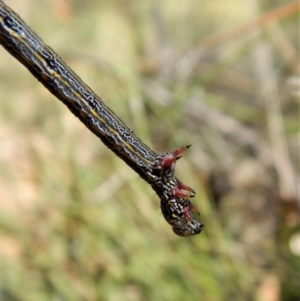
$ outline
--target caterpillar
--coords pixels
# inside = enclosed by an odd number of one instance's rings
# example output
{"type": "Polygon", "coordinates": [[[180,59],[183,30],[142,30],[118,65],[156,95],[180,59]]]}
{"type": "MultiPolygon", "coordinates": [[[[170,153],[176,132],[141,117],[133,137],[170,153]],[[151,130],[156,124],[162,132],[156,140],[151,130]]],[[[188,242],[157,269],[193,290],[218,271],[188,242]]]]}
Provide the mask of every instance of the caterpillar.
{"type": "Polygon", "coordinates": [[[188,198],[195,196],[194,190],[181,182],[174,174],[176,162],[189,146],[183,147],[177,150],[161,154],[154,152],[151,148],[141,141],[103,101],[90,87],[83,82],[80,78],[62,59],[51,47],[47,46],[39,36],[25,23],[20,16],[0,0],[0,44],[14,57],[47,89],[57,98],[91,131],[110,149],[129,166],[138,173],[140,177],[149,183],[160,199],[160,204],[163,216],[172,227],[174,233],[180,236],[191,236],[201,232],[204,225],[193,216],[192,212],[199,212],[188,198]]]}

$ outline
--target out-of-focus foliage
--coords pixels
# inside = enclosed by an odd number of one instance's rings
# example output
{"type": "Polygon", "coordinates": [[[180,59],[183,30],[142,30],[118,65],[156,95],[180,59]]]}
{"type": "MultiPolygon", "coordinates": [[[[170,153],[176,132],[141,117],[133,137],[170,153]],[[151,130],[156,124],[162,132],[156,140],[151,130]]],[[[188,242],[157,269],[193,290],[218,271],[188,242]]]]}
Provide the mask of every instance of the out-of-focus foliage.
{"type": "Polygon", "coordinates": [[[299,300],[300,269],[299,184],[299,55],[298,26],[299,6],[296,1],[270,0],[155,1],[37,0],[6,0],[26,21],[106,102],[136,133],[156,151],[167,151],[192,143],[192,147],[177,164],[177,176],[198,192],[194,202],[206,227],[201,235],[189,238],[181,238],[174,235],[160,213],[159,200],[149,186],[116,157],[14,59],[1,48],[0,57],[0,301],[84,300],[131,301],[158,300],[163,301],[186,300],[255,300],[260,301],[299,300]]]}

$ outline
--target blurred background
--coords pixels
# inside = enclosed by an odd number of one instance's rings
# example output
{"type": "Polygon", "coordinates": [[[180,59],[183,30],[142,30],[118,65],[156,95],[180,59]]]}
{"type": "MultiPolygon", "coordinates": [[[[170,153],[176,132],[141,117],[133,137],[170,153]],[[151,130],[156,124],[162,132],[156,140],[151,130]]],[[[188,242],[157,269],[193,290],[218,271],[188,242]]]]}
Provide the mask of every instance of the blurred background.
{"type": "Polygon", "coordinates": [[[6,4],[15,10],[104,100],[141,139],[157,152],[169,151],[189,144],[193,145],[177,164],[175,175],[198,192],[193,202],[202,214],[200,218],[206,229],[198,236],[183,238],[175,236],[160,212],[159,200],[148,184],[110,151],[92,134],[22,66],[1,47],[0,56],[0,301],[82,300],[133,301],[221,300],[288,301],[300,300],[299,99],[299,2],[283,0],[230,0],[140,1],[118,0],[105,1],[87,0],[5,0],[6,4]]]}

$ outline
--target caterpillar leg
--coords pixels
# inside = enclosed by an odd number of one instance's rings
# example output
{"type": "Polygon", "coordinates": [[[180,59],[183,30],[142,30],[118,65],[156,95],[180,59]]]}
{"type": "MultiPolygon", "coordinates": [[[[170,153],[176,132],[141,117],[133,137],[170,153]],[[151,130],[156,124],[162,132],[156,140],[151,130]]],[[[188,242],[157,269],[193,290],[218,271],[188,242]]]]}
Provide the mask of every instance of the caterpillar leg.
{"type": "Polygon", "coordinates": [[[157,168],[160,169],[164,170],[170,168],[172,165],[174,163],[181,158],[182,154],[192,145],[187,145],[189,146],[185,146],[173,151],[166,153],[162,154],[162,156],[159,163],[158,164],[157,168]]]}

